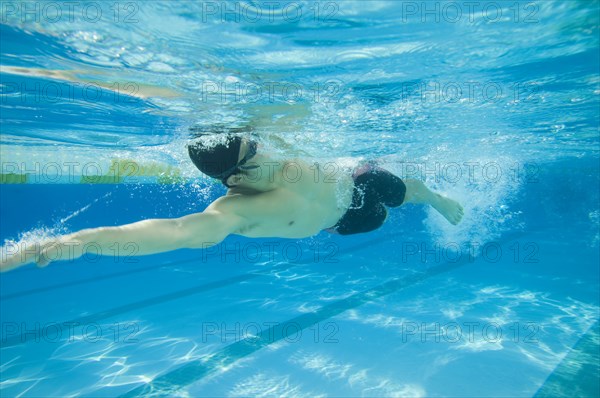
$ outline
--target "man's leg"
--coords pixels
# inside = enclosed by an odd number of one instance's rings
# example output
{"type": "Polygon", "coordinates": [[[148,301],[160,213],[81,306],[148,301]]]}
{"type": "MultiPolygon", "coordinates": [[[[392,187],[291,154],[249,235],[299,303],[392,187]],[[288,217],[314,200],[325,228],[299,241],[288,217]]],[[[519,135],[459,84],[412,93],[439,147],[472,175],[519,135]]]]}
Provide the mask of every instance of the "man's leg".
{"type": "Polygon", "coordinates": [[[464,214],[462,206],[457,202],[451,199],[438,194],[428,189],[421,181],[413,179],[405,179],[404,182],[406,189],[404,203],[424,204],[428,204],[433,207],[451,223],[455,225],[460,222],[464,214]]]}

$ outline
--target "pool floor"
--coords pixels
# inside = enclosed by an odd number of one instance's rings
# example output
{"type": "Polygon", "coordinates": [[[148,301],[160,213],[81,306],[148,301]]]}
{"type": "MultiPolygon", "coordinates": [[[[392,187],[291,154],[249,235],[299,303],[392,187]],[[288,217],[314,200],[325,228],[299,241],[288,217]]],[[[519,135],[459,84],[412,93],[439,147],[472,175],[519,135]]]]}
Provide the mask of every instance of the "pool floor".
{"type": "MultiPolygon", "coordinates": [[[[597,335],[579,341],[598,320],[597,286],[581,280],[582,269],[598,263],[598,252],[584,241],[575,249],[573,237],[549,242],[545,234],[513,234],[497,241],[492,249],[503,253],[461,258],[406,256],[406,239],[390,233],[354,246],[340,246],[337,262],[300,261],[262,264],[243,262],[187,251],[139,259],[137,264],[119,264],[106,259],[93,264],[56,263],[52,281],[37,277],[47,271],[30,268],[2,275],[2,396],[147,396],[232,396],[267,395],[332,396],[545,396],[581,373],[563,370],[572,347],[582,347],[597,365],[597,335]],[[578,258],[590,259],[586,265],[564,254],[576,249],[578,258]],[[373,250],[382,254],[378,262],[372,259],[373,250]],[[527,244],[534,243],[536,250],[523,251],[527,244]]],[[[597,372],[597,368],[588,366],[584,372],[597,372]]]]}

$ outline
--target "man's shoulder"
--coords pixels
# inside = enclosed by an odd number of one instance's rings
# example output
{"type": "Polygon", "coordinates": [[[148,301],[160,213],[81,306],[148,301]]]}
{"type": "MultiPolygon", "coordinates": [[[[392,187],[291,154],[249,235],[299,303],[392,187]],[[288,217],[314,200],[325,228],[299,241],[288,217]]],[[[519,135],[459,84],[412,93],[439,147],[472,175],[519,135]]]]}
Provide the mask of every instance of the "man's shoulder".
{"type": "Polygon", "coordinates": [[[266,208],[274,210],[287,208],[300,198],[291,191],[282,187],[278,188],[265,192],[254,192],[250,193],[236,192],[230,192],[225,196],[223,196],[214,201],[207,209],[239,213],[247,213],[251,211],[263,213],[266,208]]]}

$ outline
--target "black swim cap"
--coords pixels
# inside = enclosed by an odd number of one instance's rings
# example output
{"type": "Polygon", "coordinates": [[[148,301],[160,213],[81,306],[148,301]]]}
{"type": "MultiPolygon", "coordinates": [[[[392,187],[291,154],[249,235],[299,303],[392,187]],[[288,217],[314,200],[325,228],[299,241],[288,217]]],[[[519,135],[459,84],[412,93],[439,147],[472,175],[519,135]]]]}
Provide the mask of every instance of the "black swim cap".
{"type": "Polygon", "coordinates": [[[200,142],[188,145],[188,152],[191,159],[195,166],[202,172],[208,176],[222,180],[229,177],[238,165],[239,154],[242,141],[241,136],[228,136],[225,142],[210,146],[206,146],[204,143],[200,142]]]}

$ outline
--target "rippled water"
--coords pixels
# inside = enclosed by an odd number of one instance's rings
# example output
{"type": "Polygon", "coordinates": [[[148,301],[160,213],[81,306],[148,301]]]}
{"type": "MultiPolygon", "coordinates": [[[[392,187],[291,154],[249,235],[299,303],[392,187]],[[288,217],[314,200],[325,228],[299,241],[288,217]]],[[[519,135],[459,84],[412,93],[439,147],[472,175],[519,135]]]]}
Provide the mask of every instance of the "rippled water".
{"type": "Polygon", "coordinates": [[[473,143],[493,156],[508,152],[520,160],[578,157],[597,151],[597,109],[600,97],[598,71],[598,3],[583,1],[553,1],[470,5],[454,2],[432,3],[429,9],[414,2],[379,1],[263,3],[181,2],[119,3],[115,5],[92,3],[71,8],[38,6],[38,14],[27,15],[24,8],[4,8],[2,17],[3,145],[49,146],[57,144],[69,152],[73,146],[98,151],[141,151],[140,147],[157,146],[173,162],[181,161],[181,141],[189,124],[222,122],[240,124],[260,119],[264,129],[272,129],[315,156],[378,155],[400,154],[404,158],[451,157],[452,151],[468,152],[473,143]],[[285,133],[271,124],[273,115],[307,111],[285,133]],[[32,78],[14,71],[15,67],[63,71],[64,79],[32,78]],[[40,99],[21,89],[32,90],[40,83],[40,99]],[[97,85],[108,86],[118,92],[100,91],[97,85]],[[291,111],[290,102],[303,110],[291,111]]]}

